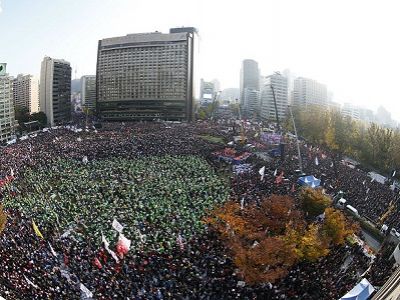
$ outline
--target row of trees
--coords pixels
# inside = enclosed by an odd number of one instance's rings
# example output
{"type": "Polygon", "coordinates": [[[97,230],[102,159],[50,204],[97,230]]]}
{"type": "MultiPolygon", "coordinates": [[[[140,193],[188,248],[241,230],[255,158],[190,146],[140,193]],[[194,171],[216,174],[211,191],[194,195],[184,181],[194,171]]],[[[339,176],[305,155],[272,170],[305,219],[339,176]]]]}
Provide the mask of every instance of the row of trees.
{"type": "MultiPolygon", "coordinates": [[[[341,155],[348,155],[368,166],[375,168],[383,172],[387,172],[400,167],[400,131],[387,128],[378,125],[374,123],[370,124],[354,120],[349,117],[344,116],[337,110],[328,110],[319,106],[310,106],[305,109],[294,109],[294,115],[299,135],[305,138],[312,143],[322,145],[341,155]]],[[[291,129],[291,121],[287,120],[287,128],[291,129]]]]}
{"type": "Polygon", "coordinates": [[[247,283],[252,284],[264,282],[273,282],[287,275],[290,267],[301,261],[313,262],[328,254],[330,246],[343,244],[346,237],[354,232],[355,228],[349,223],[341,212],[329,207],[331,201],[319,190],[305,189],[300,196],[305,212],[296,208],[294,199],[289,196],[280,196],[274,195],[262,201],[260,207],[254,204],[241,208],[237,202],[231,200],[213,211],[211,215],[205,220],[221,237],[232,251],[233,261],[240,271],[243,278],[247,283]],[[314,222],[314,216],[325,212],[324,222],[314,222]]]}
{"type": "Polygon", "coordinates": [[[25,127],[24,123],[30,122],[33,121],[37,121],[43,127],[47,125],[47,118],[45,113],[43,112],[39,112],[31,114],[29,114],[29,110],[26,108],[17,106],[15,109],[15,118],[18,122],[21,130],[28,130],[25,127]]]}

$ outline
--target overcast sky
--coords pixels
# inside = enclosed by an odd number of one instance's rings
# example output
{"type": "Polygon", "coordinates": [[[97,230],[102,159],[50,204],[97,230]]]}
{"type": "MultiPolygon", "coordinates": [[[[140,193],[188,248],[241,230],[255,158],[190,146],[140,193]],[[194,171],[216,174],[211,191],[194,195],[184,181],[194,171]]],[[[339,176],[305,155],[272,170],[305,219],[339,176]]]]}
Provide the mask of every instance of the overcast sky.
{"type": "Polygon", "coordinates": [[[383,105],[400,121],[399,73],[400,65],[400,0],[204,0],[7,0],[0,0],[0,36],[2,42],[0,48],[0,62],[7,62],[9,74],[28,73],[39,74],[41,60],[45,55],[70,61],[78,77],[85,74],[95,74],[97,47],[98,39],[134,33],[156,31],[168,32],[170,27],[185,26],[196,26],[200,34],[200,76],[208,80],[219,78],[223,88],[239,87],[239,74],[241,61],[247,57],[258,61],[263,75],[288,68],[298,75],[312,78],[326,84],[334,94],[334,100],[341,102],[350,102],[372,108],[383,105]]]}

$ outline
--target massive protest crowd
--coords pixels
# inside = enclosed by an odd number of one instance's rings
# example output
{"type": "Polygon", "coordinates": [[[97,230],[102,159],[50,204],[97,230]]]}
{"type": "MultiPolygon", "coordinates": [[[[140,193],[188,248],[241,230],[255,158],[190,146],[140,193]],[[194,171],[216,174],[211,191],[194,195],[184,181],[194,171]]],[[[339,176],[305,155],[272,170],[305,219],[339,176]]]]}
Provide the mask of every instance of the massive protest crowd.
{"type": "MultiPolygon", "coordinates": [[[[5,205],[8,219],[4,232],[0,236],[0,296],[9,299],[265,299],[338,299],[354,286],[368,267],[370,261],[359,248],[347,246],[332,249],[328,256],[315,263],[299,263],[281,281],[248,287],[241,279],[223,244],[211,230],[207,230],[201,219],[205,211],[230,196],[245,204],[275,193],[296,195],[298,188],[296,184],[299,175],[297,153],[294,144],[287,143],[285,160],[272,159],[267,162],[253,155],[246,161],[253,167],[238,173],[227,173],[227,164],[210,154],[225,147],[202,137],[209,135],[232,140],[232,126],[207,123],[190,124],[138,123],[134,124],[106,124],[104,128],[76,131],[66,128],[53,129],[2,149],[0,157],[0,202],[5,205]],[[121,236],[131,241],[129,252],[118,247],[121,236]],[[266,166],[265,177],[261,182],[258,171],[261,166],[266,166]],[[122,224],[123,229],[111,225],[114,219],[122,224]],[[224,176],[230,176],[230,194],[224,176]],[[277,174],[282,175],[277,183],[277,174]]],[[[344,166],[330,153],[303,143],[302,147],[304,172],[322,179],[327,193],[334,194],[341,190],[348,202],[359,210],[360,214],[377,221],[393,202],[398,202],[398,196],[385,185],[374,182],[362,171],[344,166]]],[[[379,270],[372,265],[369,280],[379,286],[390,275],[391,264],[379,265],[379,270]],[[380,274],[375,283],[373,274],[380,274]]],[[[386,223],[400,229],[400,217],[398,210],[387,217],[386,223]]],[[[248,136],[256,136],[257,129],[248,128],[248,136]]]]}

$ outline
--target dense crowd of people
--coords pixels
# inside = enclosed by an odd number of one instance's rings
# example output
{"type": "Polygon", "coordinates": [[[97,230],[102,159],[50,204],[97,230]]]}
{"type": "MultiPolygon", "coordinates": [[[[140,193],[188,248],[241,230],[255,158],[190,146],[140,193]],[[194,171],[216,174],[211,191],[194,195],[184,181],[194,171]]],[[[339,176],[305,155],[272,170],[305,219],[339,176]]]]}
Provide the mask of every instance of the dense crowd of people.
{"type": "MultiPolygon", "coordinates": [[[[295,144],[287,143],[285,160],[272,159],[267,162],[254,156],[246,160],[254,167],[246,172],[236,174],[229,171],[229,166],[213,157],[211,153],[226,146],[203,139],[202,135],[219,136],[230,142],[235,134],[230,123],[204,123],[193,124],[165,124],[161,123],[107,124],[100,130],[91,129],[76,132],[70,128],[53,129],[2,149],[0,157],[0,178],[12,178],[0,188],[0,202],[5,205],[8,219],[4,232],[0,236],[0,295],[8,299],[267,299],[335,299],[341,297],[358,282],[362,273],[368,268],[369,261],[359,248],[348,246],[332,249],[328,256],[315,263],[300,263],[293,268],[287,277],[278,282],[249,286],[244,283],[229,256],[229,251],[213,232],[200,222],[205,210],[228,197],[225,177],[230,177],[230,197],[247,204],[273,194],[297,194],[298,160],[295,144]],[[115,218],[124,225],[124,234],[133,242],[130,250],[125,256],[116,250],[117,232],[111,228],[111,221],[115,218]],[[42,239],[31,225],[34,219],[43,234],[42,239]],[[266,165],[265,175],[262,182],[257,170],[266,165]],[[102,232],[110,242],[102,242],[102,232]]],[[[323,185],[328,193],[334,194],[342,189],[346,199],[363,214],[376,221],[397,198],[388,187],[371,181],[363,171],[346,167],[330,153],[302,143],[303,172],[324,179],[323,185]]],[[[387,223],[400,228],[398,211],[388,216],[387,223]]],[[[391,266],[379,270],[380,277],[376,284],[381,284],[385,277],[390,275],[391,266]]],[[[257,136],[258,128],[249,128],[248,136],[257,136]]],[[[371,275],[379,272],[372,268],[371,275]]]]}

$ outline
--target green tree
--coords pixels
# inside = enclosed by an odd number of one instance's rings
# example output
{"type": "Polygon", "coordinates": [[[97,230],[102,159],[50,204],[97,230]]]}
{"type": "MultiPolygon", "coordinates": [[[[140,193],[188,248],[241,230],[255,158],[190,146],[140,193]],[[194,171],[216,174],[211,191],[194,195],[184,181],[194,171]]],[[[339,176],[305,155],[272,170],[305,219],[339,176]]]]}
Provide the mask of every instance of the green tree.
{"type": "Polygon", "coordinates": [[[27,108],[19,106],[16,106],[15,109],[15,119],[18,120],[19,124],[21,125],[24,123],[29,121],[29,112],[27,108]]]}
{"type": "Polygon", "coordinates": [[[39,112],[37,113],[33,113],[30,118],[31,121],[38,121],[42,126],[46,126],[47,124],[47,117],[45,113],[43,112],[39,112]]]}
{"type": "Polygon", "coordinates": [[[299,195],[302,205],[304,211],[307,212],[310,218],[314,218],[319,215],[323,213],[326,208],[330,205],[332,201],[327,195],[323,194],[322,189],[314,189],[307,187],[308,188],[303,188],[299,195]]]}

